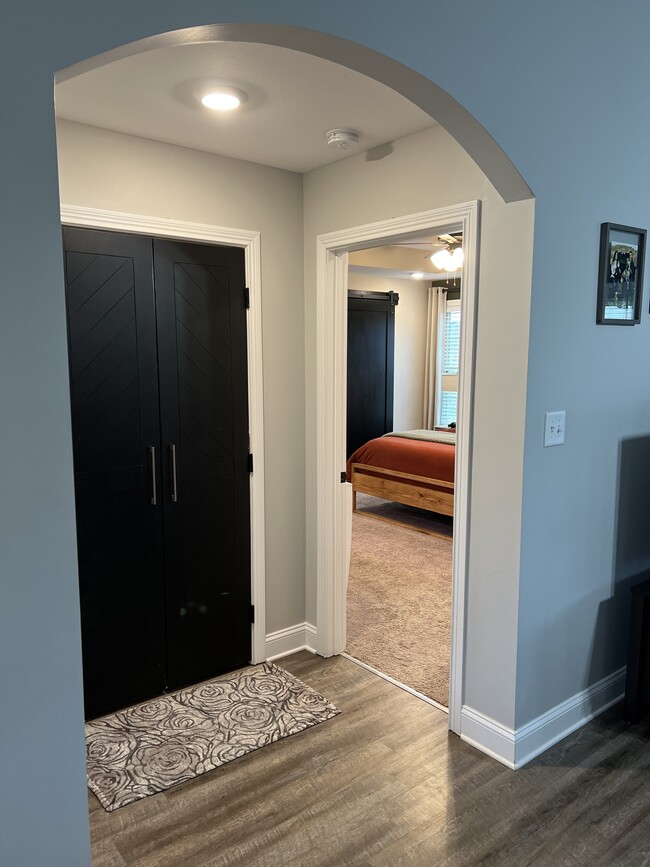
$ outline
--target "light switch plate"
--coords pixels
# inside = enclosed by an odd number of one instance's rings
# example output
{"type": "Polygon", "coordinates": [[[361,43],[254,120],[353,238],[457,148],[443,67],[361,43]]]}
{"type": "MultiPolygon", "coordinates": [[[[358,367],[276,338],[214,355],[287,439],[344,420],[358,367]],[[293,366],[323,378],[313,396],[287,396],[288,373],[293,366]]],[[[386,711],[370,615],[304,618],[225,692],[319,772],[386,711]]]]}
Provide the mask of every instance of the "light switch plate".
{"type": "Polygon", "coordinates": [[[545,413],[544,440],[544,447],[556,446],[564,444],[565,438],[565,427],[566,411],[554,411],[545,413]]]}

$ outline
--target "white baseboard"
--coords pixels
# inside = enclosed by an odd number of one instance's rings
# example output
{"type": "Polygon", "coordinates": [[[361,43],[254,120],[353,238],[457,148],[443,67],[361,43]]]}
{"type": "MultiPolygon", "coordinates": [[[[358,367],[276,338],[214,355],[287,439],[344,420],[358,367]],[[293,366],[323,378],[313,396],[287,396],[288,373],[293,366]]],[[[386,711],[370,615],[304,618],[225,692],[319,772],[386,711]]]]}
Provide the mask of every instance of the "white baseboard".
{"type": "Polygon", "coordinates": [[[624,696],[626,671],[623,667],[557,706],[516,731],[516,768],[522,767],[549,748],[621,700],[624,696]]]}
{"type": "Polygon", "coordinates": [[[515,766],[515,731],[506,727],[481,713],[465,705],[461,711],[461,728],[460,735],[461,739],[514,770],[515,766]]]}
{"type": "Polygon", "coordinates": [[[271,661],[302,650],[307,650],[312,653],[316,653],[315,649],[317,632],[316,627],[308,622],[304,622],[266,635],[266,660],[271,661]]]}
{"type": "Polygon", "coordinates": [[[512,769],[521,768],[536,757],[621,700],[624,694],[626,669],[622,668],[553,708],[519,729],[514,730],[502,725],[468,706],[464,706],[461,713],[461,738],[512,769]]]}

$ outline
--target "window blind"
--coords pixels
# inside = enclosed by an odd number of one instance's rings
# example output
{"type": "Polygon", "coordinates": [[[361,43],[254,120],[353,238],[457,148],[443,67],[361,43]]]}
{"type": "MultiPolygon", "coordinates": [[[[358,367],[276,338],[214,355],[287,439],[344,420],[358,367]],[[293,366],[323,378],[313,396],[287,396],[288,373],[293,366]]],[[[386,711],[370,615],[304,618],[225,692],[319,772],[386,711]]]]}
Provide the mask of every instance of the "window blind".
{"type": "Polygon", "coordinates": [[[442,371],[443,375],[458,375],[459,365],[460,309],[450,309],[448,305],[445,315],[443,356],[442,361],[442,371]]]}

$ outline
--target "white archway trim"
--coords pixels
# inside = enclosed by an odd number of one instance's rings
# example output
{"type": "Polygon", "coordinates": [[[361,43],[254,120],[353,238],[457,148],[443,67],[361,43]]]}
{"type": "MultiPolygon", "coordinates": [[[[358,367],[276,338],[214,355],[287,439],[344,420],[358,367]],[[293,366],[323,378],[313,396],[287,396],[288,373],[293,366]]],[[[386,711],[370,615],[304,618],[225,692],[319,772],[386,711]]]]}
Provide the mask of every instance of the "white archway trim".
{"type": "Polygon", "coordinates": [[[349,561],[349,524],[351,520],[351,486],[339,481],[346,462],[345,445],[347,325],[347,252],[367,246],[387,244],[402,234],[444,229],[452,225],[462,227],[465,256],[461,302],[461,358],[459,379],[458,424],[456,459],[453,553],[452,629],[449,710],[449,729],[461,735],[461,714],[464,686],[464,640],[469,529],[470,480],[479,228],[479,202],[470,202],[321,235],[317,239],[317,482],[317,650],[323,657],[341,653],[345,648],[346,590],[349,561]]]}
{"type": "Polygon", "coordinates": [[[266,657],[265,599],[264,427],[263,404],[263,390],[260,233],[210,225],[61,204],[61,221],[65,225],[125,232],[227,245],[243,248],[245,256],[245,272],[250,295],[250,308],[247,320],[249,421],[251,443],[250,448],[254,456],[254,472],[250,478],[251,560],[251,599],[255,609],[255,622],[252,628],[252,663],[262,662],[266,657]]]}

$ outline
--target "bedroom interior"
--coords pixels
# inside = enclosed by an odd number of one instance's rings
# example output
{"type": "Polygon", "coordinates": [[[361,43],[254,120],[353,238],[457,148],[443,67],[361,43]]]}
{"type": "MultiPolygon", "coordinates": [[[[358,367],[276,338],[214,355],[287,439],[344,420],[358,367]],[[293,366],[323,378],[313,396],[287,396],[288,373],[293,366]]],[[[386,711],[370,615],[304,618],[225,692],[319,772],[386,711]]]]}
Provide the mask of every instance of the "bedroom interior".
{"type": "Polygon", "coordinates": [[[460,324],[460,270],[450,258],[450,248],[462,250],[462,234],[437,233],[426,237],[403,237],[390,245],[351,252],[348,257],[347,476],[352,486],[352,538],[347,600],[347,655],[445,710],[448,705],[452,580],[453,491],[460,324]],[[441,263],[454,270],[442,272],[441,263]]]}

